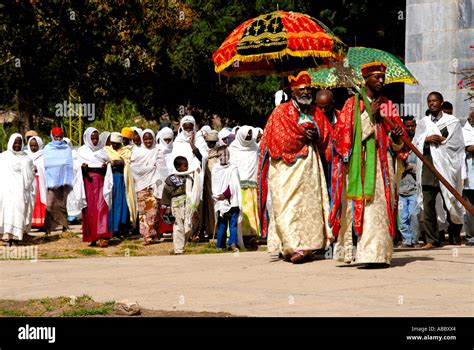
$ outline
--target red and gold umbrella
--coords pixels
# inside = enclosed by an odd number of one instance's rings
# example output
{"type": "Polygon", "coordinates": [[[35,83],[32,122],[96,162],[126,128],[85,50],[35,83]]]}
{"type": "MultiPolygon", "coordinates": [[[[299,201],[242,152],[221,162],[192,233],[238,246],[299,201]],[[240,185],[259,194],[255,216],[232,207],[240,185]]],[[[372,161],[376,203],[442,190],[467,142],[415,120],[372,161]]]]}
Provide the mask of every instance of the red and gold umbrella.
{"type": "Polygon", "coordinates": [[[338,38],[320,21],[305,14],[294,12],[276,11],[246,21],[237,27],[222,44],[212,57],[215,65],[215,71],[226,76],[267,74],[278,73],[286,73],[336,61],[343,60],[348,47],[338,38]]]}

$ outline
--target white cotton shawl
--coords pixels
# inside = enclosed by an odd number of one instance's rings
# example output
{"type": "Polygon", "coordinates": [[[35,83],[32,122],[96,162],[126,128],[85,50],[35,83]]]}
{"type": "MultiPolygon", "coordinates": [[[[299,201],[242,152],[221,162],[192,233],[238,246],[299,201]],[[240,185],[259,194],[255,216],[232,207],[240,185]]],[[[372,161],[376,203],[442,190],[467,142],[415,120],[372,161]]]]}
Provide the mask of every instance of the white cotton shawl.
{"type": "Polygon", "coordinates": [[[135,191],[138,192],[147,188],[152,188],[155,198],[161,198],[163,189],[164,181],[168,175],[168,172],[165,159],[161,148],[156,146],[156,142],[154,132],[150,129],[144,129],[141,136],[142,140],[142,146],[133,148],[131,159],[131,167],[135,182],[135,191]],[[144,144],[143,137],[146,133],[150,133],[153,138],[153,144],[151,148],[147,148],[144,144]]]}
{"type": "Polygon", "coordinates": [[[38,177],[40,196],[40,200],[42,204],[47,205],[47,191],[45,174],[44,161],[43,146],[43,142],[40,137],[34,136],[29,139],[27,146],[26,154],[33,160],[33,163],[36,168],[36,174],[38,177]],[[31,151],[30,144],[32,140],[36,140],[38,144],[38,150],[34,153],[31,151]]]}
{"type": "Polygon", "coordinates": [[[258,148],[252,133],[252,138],[249,140],[245,140],[249,131],[254,129],[250,126],[242,126],[238,131],[235,139],[229,147],[230,159],[230,163],[237,166],[239,170],[240,180],[242,185],[256,186],[258,166],[258,148]]]}
{"type": "MultiPolygon", "coordinates": [[[[109,158],[105,150],[99,141],[97,145],[93,145],[91,138],[92,133],[98,132],[96,128],[88,127],[84,133],[83,137],[84,145],[77,150],[77,162],[81,165],[85,163],[90,168],[102,168],[103,163],[109,162],[109,158]]],[[[104,179],[103,194],[105,200],[110,209],[112,202],[113,174],[110,163],[107,166],[106,173],[104,179]]],[[[75,181],[77,180],[81,181],[83,187],[83,182],[82,171],[76,172],[76,177],[75,181]]],[[[79,191],[80,196],[81,194],[80,202],[86,203],[85,191],[79,191]]]]}
{"type": "Polygon", "coordinates": [[[213,167],[212,174],[212,191],[213,197],[223,194],[229,186],[230,188],[231,196],[230,200],[218,200],[214,199],[214,207],[215,213],[220,212],[220,216],[229,211],[233,207],[237,207],[242,208],[242,199],[240,183],[239,172],[237,166],[232,164],[222,165],[218,163],[213,167]]]}
{"type": "Polygon", "coordinates": [[[242,210],[242,197],[239,174],[239,170],[235,165],[231,164],[222,165],[218,163],[213,167],[212,174],[212,191],[214,202],[214,206],[215,216],[219,212],[220,216],[226,213],[233,207],[239,207],[240,210],[238,220],[237,238],[239,247],[243,248],[244,246],[241,225],[243,219],[242,210]],[[215,196],[222,194],[226,191],[227,187],[230,187],[231,196],[230,200],[225,199],[223,200],[216,200],[215,196]]]}
{"type": "Polygon", "coordinates": [[[11,234],[18,240],[22,239],[24,233],[28,232],[31,226],[33,209],[35,204],[35,177],[33,161],[25,152],[21,151],[17,152],[13,150],[13,145],[17,136],[23,139],[20,134],[15,133],[10,136],[7,151],[0,154],[0,163],[2,167],[0,174],[0,234],[7,233],[11,234]]]}
{"type": "MultiPolygon", "coordinates": [[[[441,135],[440,131],[446,127],[449,134],[446,140],[440,145],[431,144],[430,148],[433,164],[443,177],[460,193],[462,192],[462,183],[465,163],[464,140],[460,123],[457,118],[444,112],[442,117],[436,124],[431,121],[431,116],[427,116],[423,118],[418,122],[413,142],[419,151],[423,152],[424,143],[426,138],[431,135],[441,135]]],[[[440,183],[441,193],[451,216],[453,222],[459,224],[463,224],[464,209],[460,202],[440,183]]],[[[421,208],[423,201],[422,183],[422,163],[420,159],[417,159],[416,173],[417,181],[417,201],[421,208]]]]}

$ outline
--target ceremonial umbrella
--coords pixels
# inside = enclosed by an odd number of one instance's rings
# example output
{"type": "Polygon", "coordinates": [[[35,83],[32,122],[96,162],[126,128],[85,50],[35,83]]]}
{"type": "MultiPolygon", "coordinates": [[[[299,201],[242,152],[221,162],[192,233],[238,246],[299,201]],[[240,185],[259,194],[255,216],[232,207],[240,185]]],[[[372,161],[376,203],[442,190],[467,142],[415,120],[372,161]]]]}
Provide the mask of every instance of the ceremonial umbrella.
{"type": "Polygon", "coordinates": [[[284,74],[305,69],[323,64],[330,64],[343,59],[347,49],[346,45],[338,38],[320,21],[305,14],[295,12],[275,11],[246,21],[234,29],[212,56],[216,72],[226,76],[249,75],[260,75],[276,73],[284,74]]]}
{"type": "Polygon", "coordinates": [[[375,61],[384,63],[387,68],[385,75],[385,84],[395,83],[399,82],[411,84],[419,83],[401,61],[391,54],[385,51],[373,48],[359,47],[351,47],[348,51],[347,55],[342,64],[338,63],[330,67],[323,66],[309,70],[312,80],[312,86],[322,88],[351,87],[355,85],[360,86],[364,85],[364,80],[361,73],[361,65],[375,61]]]}

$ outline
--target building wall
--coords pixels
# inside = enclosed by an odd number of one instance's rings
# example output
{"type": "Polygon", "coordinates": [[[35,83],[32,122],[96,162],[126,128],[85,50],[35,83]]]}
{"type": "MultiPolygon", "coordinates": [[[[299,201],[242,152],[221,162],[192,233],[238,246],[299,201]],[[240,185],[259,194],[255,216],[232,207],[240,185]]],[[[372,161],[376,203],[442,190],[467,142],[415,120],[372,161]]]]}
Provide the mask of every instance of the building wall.
{"type": "Polygon", "coordinates": [[[406,11],[406,27],[405,64],[419,82],[419,85],[405,85],[405,104],[415,104],[422,113],[416,117],[422,117],[427,107],[426,100],[430,91],[438,91],[443,94],[445,100],[451,102],[455,108],[453,114],[463,121],[467,119],[470,108],[474,109],[474,105],[469,103],[466,89],[459,89],[457,84],[462,75],[450,73],[474,66],[474,49],[470,49],[470,45],[474,45],[474,0],[407,0],[406,11]]]}

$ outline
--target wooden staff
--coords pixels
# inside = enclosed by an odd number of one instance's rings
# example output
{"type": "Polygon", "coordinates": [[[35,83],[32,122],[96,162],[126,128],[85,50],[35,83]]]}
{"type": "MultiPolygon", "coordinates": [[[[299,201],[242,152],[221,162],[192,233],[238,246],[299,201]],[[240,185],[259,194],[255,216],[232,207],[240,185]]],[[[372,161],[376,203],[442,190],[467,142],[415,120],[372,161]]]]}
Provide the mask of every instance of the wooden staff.
{"type": "MultiPolygon", "coordinates": [[[[403,141],[416,155],[423,163],[439,180],[455,197],[464,207],[471,215],[474,215],[474,207],[470,205],[470,203],[465,200],[456,190],[437,170],[431,162],[426,159],[423,155],[412,143],[406,136],[404,133],[402,136],[400,136],[403,141]]],[[[393,130],[396,126],[388,117],[382,116],[382,118],[393,130]]]]}

